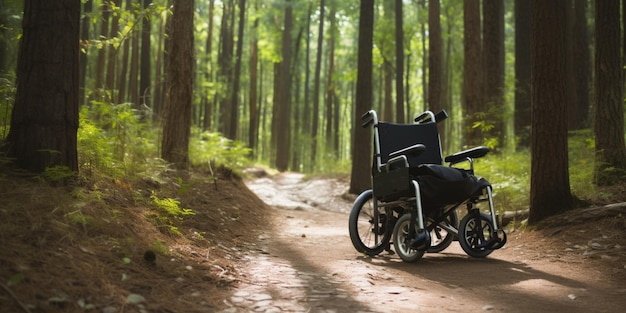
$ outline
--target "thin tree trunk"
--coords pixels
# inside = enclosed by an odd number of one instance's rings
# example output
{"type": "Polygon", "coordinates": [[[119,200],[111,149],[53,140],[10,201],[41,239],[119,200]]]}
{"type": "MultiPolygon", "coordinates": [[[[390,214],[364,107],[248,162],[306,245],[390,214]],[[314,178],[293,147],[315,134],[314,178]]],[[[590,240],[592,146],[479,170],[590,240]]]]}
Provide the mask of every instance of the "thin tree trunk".
{"type": "MultiPolygon", "coordinates": [[[[251,149],[253,154],[256,154],[256,150],[258,145],[259,121],[260,117],[259,115],[257,91],[258,79],[258,39],[257,32],[259,24],[259,18],[255,17],[253,24],[252,39],[250,45],[250,79],[249,102],[249,109],[250,119],[248,144],[251,149]]],[[[255,4],[255,9],[259,9],[258,8],[255,4]]]]}
{"type": "Polygon", "coordinates": [[[318,136],[320,104],[320,93],[321,67],[323,47],[324,28],[325,6],[325,0],[320,0],[320,9],[319,14],[320,18],[318,28],[317,51],[315,65],[313,97],[312,123],[311,130],[312,141],[311,150],[311,160],[312,168],[314,168],[316,163],[318,136]]]}
{"type": "MultiPolygon", "coordinates": [[[[79,62],[79,78],[80,82],[79,97],[79,105],[81,106],[85,104],[86,96],[86,82],[88,55],[88,45],[87,43],[90,39],[90,31],[91,21],[87,16],[92,13],[93,9],[93,0],[87,0],[83,6],[83,14],[81,26],[81,38],[80,36],[81,43],[82,53],[80,53],[79,62]]],[[[4,68],[0,62],[0,72],[4,68]]],[[[4,22],[0,21],[0,25],[4,25],[4,22]]],[[[2,47],[0,51],[2,51],[6,48],[2,47]]],[[[0,39],[5,36],[0,35],[0,39]]],[[[0,30],[1,33],[4,30],[0,30]]]]}
{"type": "Polygon", "coordinates": [[[399,122],[405,122],[405,113],[406,107],[405,107],[403,86],[404,82],[404,40],[403,17],[403,4],[402,0],[395,0],[395,35],[396,57],[396,120],[399,122]]]}
{"type": "MultiPolygon", "coordinates": [[[[148,17],[145,16],[142,18],[141,35],[140,69],[139,95],[140,97],[140,103],[143,109],[151,107],[151,77],[152,77],[151,72],[152,65],[151,60],[151,23],[148,17]]],[[[151,6],[153,0],[143,0],[143,9],[146,10],[151,6]]]]}
{"type": "Polygon", "coordinates": [[[483,88],[482,57],[480,11],[480,0],[464,0],[464,61],[463,80],[464,84],[463,89],[463,106],[465,141],[465,145],[475,145],[482,144],[482,138],[480,132],[474,127],[474,123],[479,121],[478,113],[483,112],[483,98],[482,94],[483,88]]]}
{"type": "Polygon", "coordinates": [[[515,116],[514,120],[515,126],[515,130],[518,146],[524,148],[529,147],[530,141],[530,110],[531,106],[530,99],[530,7],[530,1],[526,0],[515,0],[515,83],[515,102],[514,106],[515,116]]]}

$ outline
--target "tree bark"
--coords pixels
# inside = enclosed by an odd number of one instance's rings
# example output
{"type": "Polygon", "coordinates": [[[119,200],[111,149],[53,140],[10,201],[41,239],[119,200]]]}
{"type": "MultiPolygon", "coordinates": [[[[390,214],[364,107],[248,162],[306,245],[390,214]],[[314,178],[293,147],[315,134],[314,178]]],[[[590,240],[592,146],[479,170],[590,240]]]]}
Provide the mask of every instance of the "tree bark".
{"type": "Polygon", "coordinates": [[[372,149],[371,128],[364,128],[360,127],[360,116],[372,108],[373,103],[372,78],[372,64],[373,58],[372,54],[373,42],[374,14],[374,0],[361,0],[360,6],[358,48],[356,102],[355,123],[353,124],[352,159],[352,166],[349,192],[355,194],[371,188],[371,173],[372,149]]]}
{"type": "Polygon", "coordinates": [[[164,118],[162,142],[162,159],[172,163],[178,168],[187,168],[189,161],[188,152],[191,123],[191,115],[194,69],[195,60],[194,55],[194,30],[193,26],[194,6],[193,1],[177,0],[174,4],[171,26],[170,38],[171,42],[168,57],[168,68],[166,88],[166,101],[164,111],[164,118]]]}
{"type": "Polygon", "coordinates": [[[282,35],[282,44],[281,51],[282,59],[280,65],[280,89],[278,93],[279,118],[278,120],[279,130],[277,138],[276,165],[277,170],[282,171],[286,171],[289,167],[289,163],[291,148],[290,136],[291,136],[290,126],[291,122],[291,110],[290,106],[291,88],[291,72],[290,74],[292,39],[291,34],[293,27],[293,9],[291,0],[286,0],[285,3],[284,27],[282,35]]]}
{"type": "Polygon", "coordinates": [[[535,224],[547,217],[571,208],[573,204],[570,188],[568,166],[567,115],[567,94],[566,83],[563,79],[566,71],[566,60],[562,57],[566,53],[565,20],[566,0],[555,1],[533,0],[531,4],[531,93],[532,108],[531,113],[531,183],[529,224],[535,224]]]}
{"type": "Polygon", "coordinates": [[[404,101],[404,40],[403,17],[403,4],[402,0],[395,0],[395,35],[396,57],[396,97],[396,120],[403,123],[406,122],[405,111],[406,109],[404,101]]]}
{"type": "Polygon", "coordinates": [[[428,102],[428,109],[436,113],[443,109],[441,105],[443,97],[442,93],[443,71],[442,60],[443,56],[442,51],[442,37],[440,19],[440,0],[431,0],[429,3],[428,19],[429,31],[429,63],[428,79],[429,83],[428,102]]]}
{"type": "Polygon", "coordinates": [[[505,129],[504,124],[505,111],[504,104],[505,47],[504,44],[504,0],[491,0],[483,2],[483,50],[484,104],[485,118],[488,124],[495,126],[488,131],[484,131],[481,137],[486,137],[498,139],[499,145],[505,147],[504,136],[505,129]]]}
{"type": "Polygon", "coordinates": [[[620,22],[620,0],[602,0],[595,3],[596,24],[595,57],[596,81],[595,87],[596,93],[596,99],[594,109],[595,125],[594,129],[595,139],[595,183],[599,185],[613,185],[624,181],[626,177],[626,147],[624,137],[623,85],[623,71],[622,66],[620,22]]]}
{"type": "Polygon", "coordinates": [[[320,103],[321,67],[323,47],[324,28],[325,10],[325,0],[320,0],[320,6],[318,31],[317,48],[314,75],[313,102],[312,118],[311,135],[311,167],[314,168],[316,163],[318,141],[319,123],[320,103]]]}
{"type": "Polygon", "coordinates": [[[514,104],[515,116],[514,121],[515,125],[514,127],[517,140],[517,146],[521,148],[527,148],[530,144],[530,110],[531,106],[530,101],[530,1],[526,0],[515,0],[515,6],[514,10],[515,18],[515,96],[514,104]]]}
{"type": "Polygon", "coordinates": [[[472,125],[479,120],[479,113],[484,111],[483,106],[483,88],[482,57],[480,10],[480,0],[464,0],[464,40],[463,99],[465,144],[470,146],[475,145],[482,144],[482,138],[480,132],[472,125]]]}
{"type": "MultiPolygon", "coordinates": [[[[140,62],[139,77],[140,75],[139,90],[140,104],[142,105],[143,109],[151,107],[151,92],[150,88],[152,83],[151,78],[152,77],[151,72],[152,65],[151,60],[151,23],[148,17],[144,16],[142,20],[141,33],[141,41],[140,62]]],[[[153,0],[143,0],[143,9],[146,10],[151,6],[153,0]]]]}
{"type": "Polygon", "coordinates": [[[27,0],[24,4],[23,35],[21,39],[18,61],[16,86],[17,90],[11,121],[11,127],[7,138],[8,146],[8,156],[15,159],[16,164],[20,167],[35,173],[39,173],[52,166],[66,166],[73,171],[78,171],[77,142],[79,91],[79,62],[80,0],[41,1],[37,0],[27,0]]]}

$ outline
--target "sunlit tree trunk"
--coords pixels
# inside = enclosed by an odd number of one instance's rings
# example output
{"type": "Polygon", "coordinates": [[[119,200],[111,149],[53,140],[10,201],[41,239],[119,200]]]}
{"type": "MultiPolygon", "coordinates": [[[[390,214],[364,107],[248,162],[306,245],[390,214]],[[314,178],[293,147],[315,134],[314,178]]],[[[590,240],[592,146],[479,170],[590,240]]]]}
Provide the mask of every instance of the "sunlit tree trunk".
{"type": "Polygon", "coordinates": [[[73,171],[78,171],[77,148],[78,115],[79,97],[79,40],[81,3],[77,0],[61,0],[53,1],[25,0],[24,5],[23,32],[18,57],[15,104],[11,115],[11,127],[7,138],[8,146],[8,155],[20,167],[35,173],[39,173],[52,166],[65,166],[73,171]]]}
{"type": "Polygon", "coordinates": [[[613,185],[626,181],[626,147],[624,138],[623,79],[622,57],[621,53],[620,12],[620,0],[602,0],[595,3],[596,24],[595,57],[596,81],[595,87],[596,95],[594,116],[595,120],[594,126],[595,142],[595,183],[599,185],[613,185]]]}
{"type": "Polygon", "coordinates": [[[565,22],[566,0],[555,1],[533,0],[531,4],[531,125],[532,129],[531,140],[531,183],[529,224],[535,224],[548,217],[571,208],[573,204],[573,200],[570,189],[568,166],[567,115],[568,108],[566,91],[566,83],[563,78],[566,72],[566,60],[562,56],[566,53],[565,22]]]}
{"type": "Polygon", "coordinates": [[[352,137],[352,166],[349,193],[357,194],[367,189],[371,188],[371,171],[372,149],[371,128],[362,128],[360,119],[361,115],[371,109],[373,104],[372,79],[372,65],[373,57],[372,53],[373,43],[374,13],[374,0],[361,0],[360,4],[358,49],[356,99],[356,109],[353,126],[352,137]]]}
{"type": "Polygon", "coordinates": [[[245,22],[246,0],[238,0],[239,5],[238,30],[235,63],[233,78],[233,83],[230,108],[230,132],[228,135],[229,138],[236,139],[238,138],[239,118],[239,92],[240,88],[242,59],[243,52],[244,30],[245,22]]]}
{"type": "Polygon", "coordinates": [[[175,0],[169,36],[171,41],[168,56],[168,67],[166,87],[167,92],[164,112],[161,154],[163,159],[174,164],[177,168],[186,168],[189,162],[188,152],[191,123],[191,115],[194,69],[195,60],[194,55],[194,30],[193,26],[194,14],[194,1],[175,0]]]}

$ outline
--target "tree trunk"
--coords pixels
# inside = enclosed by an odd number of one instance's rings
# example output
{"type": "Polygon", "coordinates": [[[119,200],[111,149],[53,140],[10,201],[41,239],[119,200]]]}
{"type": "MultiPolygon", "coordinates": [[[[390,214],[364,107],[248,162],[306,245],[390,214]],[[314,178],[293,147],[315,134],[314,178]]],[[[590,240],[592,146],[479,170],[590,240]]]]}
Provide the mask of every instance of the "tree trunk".
{"type": "Polygon", "coordinates": [[[11,127],[7,138],[8,146],[8,156],[15,159],[16,164],[20,167],[35,173],[39,173],[52,166],[66,166],[73,171],[78,171],[77,143],[79,89],[79,63],[80,1],[72,0],[42,1],[36,0],[27,0],[24,4],[23,33],[19,51],[16,83],[17,89],[11,120],[11,127]]]}
{"type": "Polygon", "coordinates": [[[336,88],[337,88],[333,73],[335,72],[335,39],[337,34],[336,15],[335,5],[331,5],[329,16],[329,22],[330,26],[329,30],[328,57],[328,65],[326,79],[326,133],[326,153],[336,156],[338,155],[338,151],[334,149],[335,145],[335,136],[339,130],[334,129],[334,120],[340,118],[334,114],[335,108],[338,104],[335,102],[336,98],[336,88]]]}
{"type": "MultiPolygon", "coordinates": [[[[112,48],[105,45],[98,50],[98,54],[97,58],[95,76],[96,74],[95,85],[96,89],[103,89],[105,86],[104,79],[106,64],[106,59],[107,51],[112,48]]],[[[108,38],[109,34],[109,27],[111,16],[111,9],[108,2],[104,1],[101,6],[102,10],[100,38],[108,38]]]]}
{"type": "MultiPolygon", "coordinates": [[[[81,33],[80,37],[81,43],[81,48],[84,50],[80,53],[79,62],[79,78],[80,82],[79,97],[79,106],[85,105],[86,89],[86,78],[88,57],[88,42],[90,39],[90,31],[91,21],[88,15],[92,13],[93,9],[93,0],[87,0],[83,6],[83,16],[81,19],[81,33]]],[[[0,63],[0,72],[3,69],[0,63]]],[[[6,49],[4,48],[0,48],[0,51],[6,49]]],[[[4,24],[1,20],[0,25],[4,24]]],[[[1,38],[4,36],[0,35],[0,37],[1,38]]],[[[1,43],[0,46],[4,46],[1,43]]]]}
{"type": "Polygon", "coordinates": [[[325,0],[320,0],[320,6],[318,32],[317,47],[314,78],[313,99],[312,121],[311,132],[311,167],[314,168],[316,163],[319,125],[320,99],[320,93],[321,67],[323,47],[324,28],[325,8],[325,0]]]}
{"type": "Polygon", "coordinates": [[[406,109],[404,101],[404,61],[404,40],[403,17],[403,5],[402,0],[395,0],[395,35],[396,57],[396,120],[402,123],[406,122],[405,111],[406,109]]]}
{"type": "Polygon", "coordinates": [[[482,138],[480,132],[474,127],[474,123],[480,120],[479,113],[483,111],[483,88],[482,57],[480,11],[480,0],[464,0],[464,42],[463,97],[464,120],[465,144],[470,146],[482,144],[482,138]]]}
{"type": "MultiPolygon", "coordinates": [[[[141,33],[140,69],[139,72],[140,79],[139,86],[139,100],[143,110],[152,106],[151,103],[151,70],[152,66],[151,59],[151,23],[148,17],[144,16],[142,20],[141,33]]],[[[143,0],[143,9],[146,10],[151,6],[153,0],[143,0]]]]}
{"type": "Polygon", "coordinates": [[[289,167],[289,163],[291,148],[290,140],[291,130],[290,132],[291,116],[290,102],[291,94],[291,73],[290,73],[292,41],[291,33],[293,28],[292,4],[291,0],[286,0],[284,23],[284,27],[282,35],[282,45],[281,50],[282,60],[280,64],[280,89],[278,93],[279,118],[278,123],[280,130],[277,137],[276,166],[277,170],[282,171],[286,171],[289,167]]]}
{"type": "Polygon", "coordinates": [[[220,31],[220,49],[218,58],[219,72],[219,79],[222,85],[222,90],[218,95],[220,104],[219,109],[220,114],[219,119],[220,123],[219,130],[223,135],[231,139],[234,139],[231,122],[231,106],[232,102],[230,101],[232,86],[233,72],[232,65],[234,49],[234,10],[234,0],[228,0],[223,3],[223,10],[222,21],[220,31]]]}
{"type": "Polygon", "coordinates": [[[595,111],[595,125],[594,129],[595,139],[595,183],[599,185],[614,185],[625,181],[626,175],[626,147],[624,137],[623,85],[623,71],[622,66],[620,22],[620,0],[603,0],[595,2],[596,25],[595,56],[596,81],[595,88],[596,92],[595,111]]]}
{"type": "Polygon", "coordinates": [[[514,117],[515,128],[514,126],[518,147],[523,148],[529,147],[530,141],[530,110],[531,106],[530,101],[530,1],[526,0],[515,0],[515,70],[515,98],[514,102],[515,118],[514,117]]]}
{"type": "Polygon", "coordinates": [[[443,109],[441,105],[443,97],[442,92],[442,84],[443,80],[442,76],[443,72],[442,64],[442,37],[440,19],[440,0],[430,0],[428,10],[429,40],[429,63],[428,79],[429,83],[428,102],[428,109],[436,113],[443,109]]]}
{"type": "Polygon", "coordinates": [[[179,0],[174,3],[170,36],[171,41],[168,56],[168,68],[166,88],[166,101],[164,111],[164,118],[162,142],[162,158],[180,168],[187,168],[189,161],[188,152],[191,123],[191,115],[194,69],[194,30],[193,26],[194,6],[193,1],[183,1],[179,0]]]}
{"type": "Polygon", "coordinates": [[[258,77],[258,38],[257,34],[259,23],[259,18],[255,16],[253,26],[253,37],[250,44],[250,79],[249,102],[249,112],[250,116],[249,123],[249,131],[248,146],[252,149],[252,153],[256,155],[256,151],[258,144],[259,123],[260,119],[258,107],[258,97],[257,93],[258,77]]]}
{"type": "MultiPolygon", "coordinates": [[[[107,52],[107,67],[105,77],[105,85],[104,87],[106,91],[111,92],[111,96],[109,100],[112,101],[116,99],[113,94],[115,87],[117,52],[119,48],[112,45],[109,45],[107,52]]],[[[118,36],[119,28],[119,16],[112,15],[110,23],[110,31],[107,37],[109,39],[114,38],[118,36]]],[[[110,0],[116,7],[120,7],[121,0],[110,0]]]]}
{"type": "Polygon", "coordinates": [[[361,123],[360,116],[372,108],[373,102],[372,82],[373,40],[374,14],[374,0],[361,0],[360,6],[358,48],[356,102],[355,123],[353,124],[352,159],[352,166],[349,192],[355,194],[371,188],[371,172],[372,150],[371,128],[364,128],[360,127],[361,123]]]}
{"type": "Polygon", "coordinates": [[[563,79],[566,71],[566,60],[562,57],[566,53],[565,22],[565,1],[555,1],[533,0],[531,6],[531,99],[532,103],[531,124],[532,129],[531,140],[531,183],[529,224],[535,224],[545,218],[571,208],[573,201],[570,189],[568,166],[567,120],[567,107],[566,83],[563,79]]]}
{"type": "MultiPolygon", "coordinates": [[[[208,22],[207,39],[206,39],[204,63],[203,65],[204,77],[207,82],[211,79],[211,75],[213,47],[213,38],[214,8],[214,4],[215,0],[210,0],[209,3],[208,22]]],[[[211,95],[208,88],[204,88],[202,99],[203,108],[204,112],[203,121],[203,130],[209,130],[211,127],[212,112],[213,108],[212,104],[211,95]]]]}
{"type": "Polygon", "coordinates": [[[504,120],[505,115],[504,100],[505,51],[504,40],[504,0],[492,0],[483,2],[483,14],[484,18],[483,35],[483,47],[484,85],[484,107],[486,123],[493,126],[490,131],[483,131],[482,137],[497,139],[500,147],[505,147],[504,135],[505,131],[504,120]]]}
{"type": "Polygon", "coordinates": [[[228,137],[232,139],[238,139],[239,117],[239,99],[240,81],[242,61],[244,36],[245,16],[246,7],[245,4],[246,0],[239,0],[239,18],[236,53],[235,62],[235,67],[233,75],[233,84],[231,96],[230,113],[230,132],[228,137]]]}
{"type": "Polygon", "coordinates": [[[591,118],[590,117],[590,92],[591,64],[591,54],[589,46],[589,38],[587,22],[587,0],[574,0],[574,26],[573,51],[576,51],[573,56],[575,67],[574,66],[575,88],[573,92],[577,93],[576,100],[576,105],[575,109],[570,111],[575,112],[570,120],[570,128],[579,129],[590,127],[591,118]]]}

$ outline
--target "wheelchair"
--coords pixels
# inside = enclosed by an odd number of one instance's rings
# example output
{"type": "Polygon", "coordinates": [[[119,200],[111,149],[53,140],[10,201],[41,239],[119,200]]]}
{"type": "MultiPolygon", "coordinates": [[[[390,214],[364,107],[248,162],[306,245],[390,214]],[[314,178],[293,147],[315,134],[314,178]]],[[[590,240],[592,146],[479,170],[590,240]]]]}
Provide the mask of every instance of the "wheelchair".
{"type": "Polygon", "coordinates": [[[362,115],[363,127],[374,127],[374,152],[372,170],[372,188],[361,193],[354,202],[349,217],[349,232],[352,244],[356,250],[369,256],[375,256],[385,251],[392,253],[391,246],[404,262],[416,262],[426,253],[437,253],[444,250],[457,240],[465,253],[471,257],[483,258],[505,245],[507,239],[506,234],[498,224],[498,218],[494,209],[491,184],[485,179],[474,175],[474,159],[483,157],[490,151],[488,147],[480,146],[453,154],[442,158],[440,138],[437,125],[448,117],[445,110],[435,114],[429,110],[417,116],[412,124],[380,122],[375,111],[371,110],[362,115]],[[464,207],[467,211],[460,221],[457,209],[464,207]]]}

